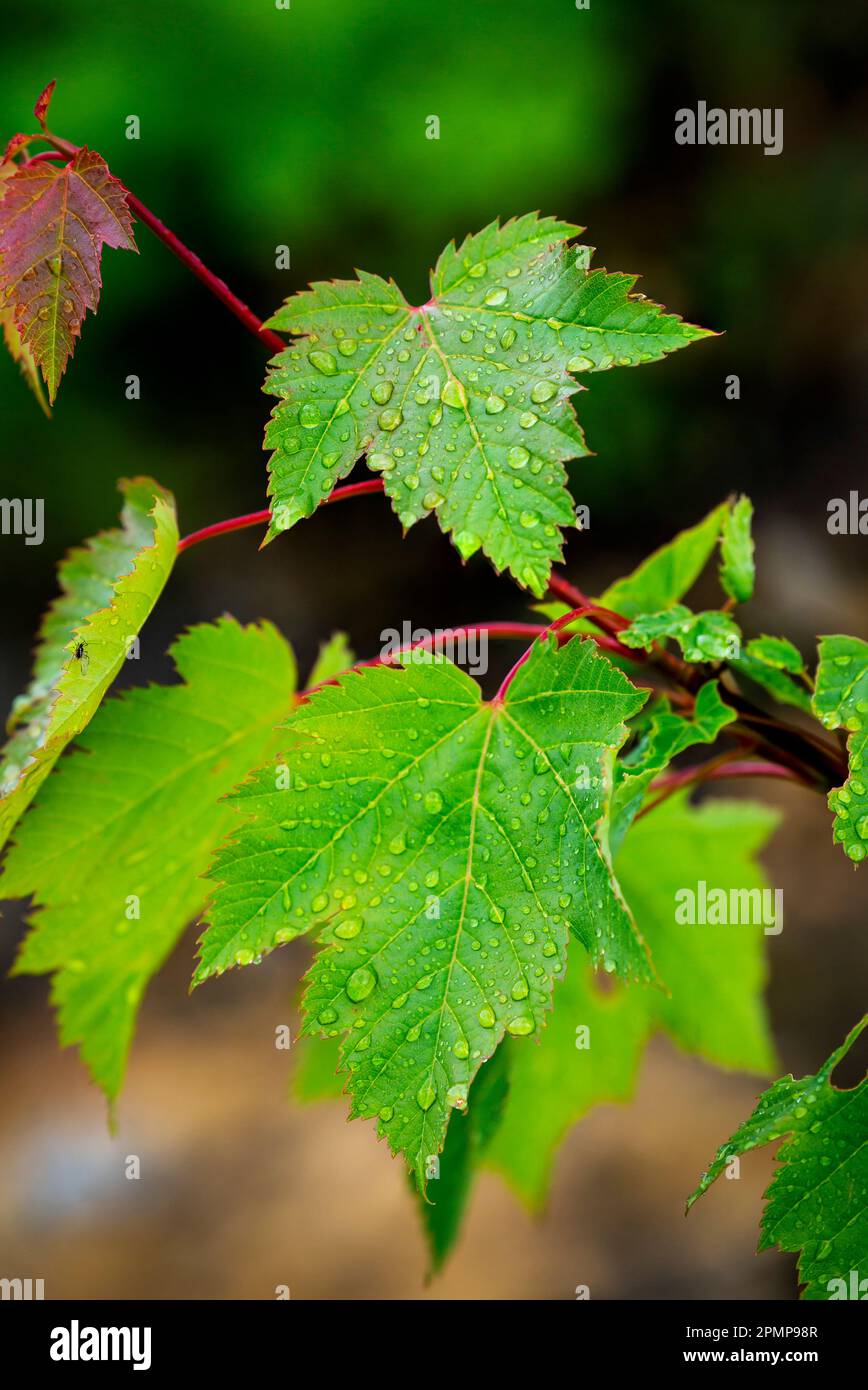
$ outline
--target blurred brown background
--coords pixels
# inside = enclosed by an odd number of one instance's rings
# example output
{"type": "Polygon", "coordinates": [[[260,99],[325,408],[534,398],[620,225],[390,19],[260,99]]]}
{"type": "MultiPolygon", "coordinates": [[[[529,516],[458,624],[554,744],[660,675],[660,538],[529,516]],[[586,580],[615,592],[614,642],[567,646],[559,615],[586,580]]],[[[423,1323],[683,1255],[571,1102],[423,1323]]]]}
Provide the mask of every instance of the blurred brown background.
{"type": "MultiPolygon", "coordinates": [[[[827,501],[868,484],[864,462],[866,323],[865,13],[858,5],[612,0],[578,12],[570,1],[297,0],[283,13],[258,0],[161,0],[144,8],[73,0],[60,11],[37,0],[8,29],[0,60],[2,133],[27,127],[37,92],[55,76],[54,128],[101,151],[117,174],[263,314],[310,280],[365,268],[394,276],[414,302],[439,247],[492,219],[538,207],[585,224],[602,266],[642,271],[645,292],[724,335],[652,368],[594,377],[578,408],[596,457],[572,468],[574,495],[591,508],[591,531],[569,540],[568,569],[592,593],[735,489],[749,490],[757,506],[759,578],[750,631],[787,632],[811,655],[814,634],[842,629],[868,638],[868,539],[828,536],[827,501]],[[702,99],[710,104],[784,108],[784,150],[676,147],[673,112],[702,99]],[[291,246],[292,272],[274,270],[274,247],[291,246]],[[123,138],[127,114],[141,116],[141,141],[123,138]],[[727,374],[741,376],[741,400],[724,399],[727,374]],[[428,114],[441,117],[440,141],[423,137],[428,114]]],[[[748,1112],[761,1080],[717,1073],[658,1040],[647,1054],[633,1105],[599,1110],[563,1146],[547,1214],[533,1222],[493,1176],[481,1179],[459,1249],[443,1277],[425,1286],[425,1252],[402,1172],[364,1124],[346,1125],[341,1103],[303,1109],[286,1101],[289,1060],[272,1046],[276,1023],[297,1024],[293,1003],[307,956],[300,945],[187,996],[193,930],[146,995],[114,1140],[107,1137],[104,1107],[74,1054],[57,1052],[44,980],[21,979],[3,984],[0,1167],[0,1273],[45,1278],[48,1297],[270,1297],[285,1283],[295,1297],[570,1298],[579,1283],[608,1298],[793,1297],[794,1259],[753,1252],[771,1154],[749,1155],[739,1183],[720,1182],[685,1221],[682,1202],[717,1145],[748,1112]],[[141,1157],[142,1181],[124,1179],[124,1155],[141,1157]]],[[[47,540],[39,550],[4,537],[0,557],[7,605],[0,642],[0,701],[6,708],[27,679],[32,634],[53,591],[52,567],[67,547],[116,518],[115,478],[146,471],[177,492],[183,531],[265,505],[263,352],[142,228],[139,259],[106,253],[103,309],[88,322],[52,422],[43,421],[10,363],[0,361],[1,493],[46,497],[47,540]],[[141,402],[123,399],[128,372],[142,377],[141,402]]],[[[465,569],[431,522],[406,540],[381,500],[368,497],[321,513],[261,554],[250,531],[186,554],[144,635],[141,661],[122,680],[166,679],[165,648],[182,627],[223,613],[274,619],[309,663],[321,638],[341,626],[362,655],[377,650],[381,628],[525,616],[524,600],[479,559],[465,569]]],[[[864,1009],[866,879],[830,843],[829,817],[820,799],[769,783],[750,786],[787,813],[766,857],[771,883],[785,890],[786,930],[770,940],[772,1024],[783,1070],[814,1071],[864,1009]]],[[[8,966],[23,928],[21,913],[5,912],[0,959],[8,966]]]]}

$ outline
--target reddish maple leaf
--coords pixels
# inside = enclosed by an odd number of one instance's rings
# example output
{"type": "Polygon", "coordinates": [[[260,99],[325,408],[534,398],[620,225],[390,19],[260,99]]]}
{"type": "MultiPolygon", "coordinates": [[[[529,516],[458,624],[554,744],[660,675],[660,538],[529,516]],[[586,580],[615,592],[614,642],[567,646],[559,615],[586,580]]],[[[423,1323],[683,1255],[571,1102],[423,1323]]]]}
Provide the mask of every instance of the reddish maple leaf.
{"type": "Polygon", "coordinates": [[[111,175],[102,157],[84,147],[64,166],[41,160],[16,167],[13,175],[5,181],[4,195],[0,204],[0,305],[9,310],[23,345],[31,352],[42,373],[52,403],[87,310],[96,311],[101,286],[100,265],[103,244],[122,249],[136,250],[125,188],[111,175]]]}
{"type": "Polygon", "coordinates": [[[40,95],[34,108],[34,114],[39,122],[44,131],[46,128],[46,119],[50,103],[56,84],[56,79],[48,83],[40,95]]]}

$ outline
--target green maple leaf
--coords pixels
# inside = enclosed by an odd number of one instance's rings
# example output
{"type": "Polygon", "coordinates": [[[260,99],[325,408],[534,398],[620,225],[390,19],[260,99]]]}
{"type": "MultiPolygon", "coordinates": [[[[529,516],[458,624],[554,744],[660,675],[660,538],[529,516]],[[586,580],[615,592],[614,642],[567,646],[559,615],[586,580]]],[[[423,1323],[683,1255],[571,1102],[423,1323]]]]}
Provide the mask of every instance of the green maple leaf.
{"type": "Polygon", "coordinates": [[[355,661],[355,655],[349,645],[347,637],[343,632],[335,632],[327,642],[321,645],[317,659],[310,673],[307,684],[309,688],[318,686],[348,671],[355,661]]]}
{"type": "Polygon", "coordinates": [[[739,627],[729,615],[718,610],[694,613],[683,604],[676,604],[659,612],[642,614],[634,619],[630,626],[619,634],[619,639],[625,646],[649,650],[655,642],[671,639],[676,640],[687,662],[698,662],[730,660],[740,653],[741,636],[739,627]]]}
{"type": "Polygon", "coordinates": [[[173,497],[149,479],[120,483],[125,498],[120,527],[98,535],[68,555],[59,567],[60,595],[46,612],[40,632],[32,680],[25,694],[16,700],[7,726],[11,735],[0,760],[0,848],[67,744],[88,724],[128,653],[130,641],[140,631],[167,580],[175,558],[178,536],[173,497]]]}
{"type": "Polygon", "coordinates": [[[581,228],[531,214],[481,232],[442,252],[431,278],[431,297],[425,305],[411,307],[395,283],[363,272],[357,280],[320,283],[293,297],[271,319],[268,326],[294,334],[296,342],[273,360],[265,389],[280,398],[265,437],[270,449],[272,518],[267,540],[309,515],[362,455],[383,476],[385,488],[405,529],[432,512],[465,559],[478,550],[539,596],[545,589],[553,561],[562,555],[561,528],[574,522],[564,463],[588,452],[570,400],[580,388],[573,375],[658,359],[707,334],[632,292],[636,277],[589,269],[590,251],[572,241],[581,228]]]}
{"type": "Polygon", "coordinates": [[[640,736],[635,746],[627,756],[618,759],[615,766],[615,784],[611,807],[610,843],[613,854],[617,851],[652,782],[674,758],[691,746],[714,743],[722,729],[735,720],[736,714],[721,698],[717,681],[708,681],[697,692],[693,714],[690,720],[672,712],[668,700],[663,699],[643,712],[640,736]]]}
{"type": "Polygon", "coordinates": [[[600,604],[626,617],[634,618],[642,614],[668,608],[679,600],[692,588],[717,545],[730,506],[724,502],[707,515],[700,523],[677,534],[672,541],[661,547],[640,564],[631,574],[612,583],[598,600],[600,604]]]}
{"type": "Polygon", "coordinates": [[[808,713],[812,712],[811,690],[812,684],[799,651],[789,640],[764,635],[748,642],[740,657],[730,660],[730,666],[739,674],[748,678],[770,693],[780,702],[794,706],[808,713]]]}
{"type": "Polygon", "coordinates": [[[479,1072],[471,1087],[466,1108],[457,1110],[451,1117],[442,1154],[436,1169],[436,1184],[430,1184],[425,1195],[413,1184],[421,1221],[429,1249],[429,1276],[441,1270],[457,1239],[476,1174],[502,1121],[509,1091],[509,1048],[501,1047],[479,1072]]]}
{"type": "MultiPolygon", "coordinates": [[[[723,503],[706,516],[700,523],[677,534],[673,539],[653,553],[630,574],[612,583],[595,602],[626,617],[635,618],[645,613],[668,608],[679,600],[692,588],[718,543],[729,505],[723,503]]],[[[534,606],[551,622],[566,615],[571,610],[565,602],[553,601],[534,606]]],[[[589,625],[585,619],[578,619],[567,627],[569,631],[586,631],[589,625]]]]}
{"type": "Polygon", "coordinates": [[[772,811],[753,803],[730,801],[708,802],[696,810],[682,795],[673,797],[632,826],[616,859],[618,879],[668,992],[636,987],[599,990],[592,971],[574,954],[564,979],[555,986],[553,1016],[537,1048],[513,1049],[509,1098],[503,1120],[490,1147],[490,1162],[531,1206],[540,1207],[545,1199],[557,1149],[571,1127],[598,1103],[629,1100],[646,1043],[659,1030],[686,1051],[719,1066],[768,1074],[775,1062],[762,997],[766,976],[762,925],[683,926],[674,921],[675,892],[702,879],[717,888],[763,888],[765,879],[755,860],[778,820],[772,811]],[[589,1047],[577,1047],[578,1027],[589,1027],[589,1047]]]}
{"type": "Polygon", "coordinates": [[[554,979],[562,972],[570,928],[593,958],[628,977],[650,978],[648,954],[613,880],[606,838],[612,756],[626,736],[625,723],[646,698],[589,643],[574,639],[559,649],[552,638],[536,643],[502,699],[484,704],[478,685],[446,660],[416,653],[400,669],[371,668],[318,691],[291,717],[284,734],[285,783],[265,769],[240,788],[233,801],[248,817],[211,871],[216,883],[195,982],[249,961],[313,928],[324,945],[312,968],[304,1003],[309,1026],[333,1035],[348,1032],[341,1052],[356,1115],[379,1118],[379,1130],[424,1181],[425,1161],[442,1147],[450,1110],[461,1102],[482,1062],[491,1056],[506,1032],[522,1037],[541,1030],[554,979]]]}
{"type": "MultiPolygon", "coordinates": [[[[410,1182],[429,1252],[429,1276],[439,1272],[457,1240],[476,1176],[502,1121],[509,1091],[510,1047],[500,1047],[478,1073],[472,1085],[464,1108],[456,1108],[451,1116],[439,1165],[430,1172],[436,1180],[423,1195],[411,1177],[410,1182]]],[[[296,1042],[290,1094],[302,1104],[341,1100],[343,1096],[338,1039],[307,1036],[296,1042]]]]}
{"type": "Polygon", "coordinates": [[[868,1282],[858,1286],[868,1266],[868,1078],[851,1090],[838,1090],[831,1082],[832,1073],[868,1024],[867,1014],[816,1074],[796,1080],[791,1074],[776,1081],[759,1099],[753,1114],[718,1151],[712,1164],[687,1202],[688,1209],[710,1186],[733,1157],[789,1135],[775,1156],[780,1165],[766,1194],[758,1251],[777,1245],[783,1251],[800,1252],[799,1273],[806,1299],[862,1297],[868,1282]],[[857,1290],[852,1292],[851,1272],[856,1271],[857,1290]]]}
{"type": "Polygon", "coordinates": [[[813,707],[816,715],[826,729],[842,728],[847,731],[849,774],[846,784],[830,793],[828,804],[835,813],[834,838],[853,862],[860,863],[868,852],[868,795],[865,778],[868,746],[868,643],[853,637],[836,635],[823,637],[820,642],[813,707]]]}
{"type": "Polygon", "coordinates": [[[278,748],[274,727],[287,713],[295,686],[295,663],[287,644],[270,625],[243,628],[228,618],[195,628],[178,639],[171,651],[182,684],[134,689],[106,702],[71,754],[44,784],[37,803],[21,823],[0,882],[0,897],[33,897],[38,909],[13,971],[18,974],[52,973],[52,999],[58,1011],[61,1043],[77,1044],[94,1080],[113,1101],[119,1092],[142,993],[187,926],[201,911],[208,891],[203,877],[215,848],[237,819],[223,798],[242,777],[278,748]]]}
{"type": "Polygon", "coordinates": [[[721,553],[720,578],[723,589],[731,598],[740,603],[749,600],[753,592],[755,576],[754,549],[751,526],[753,513],[753,507],[749,498],[743,495],[726,511],[720,543],[721,553]]]}

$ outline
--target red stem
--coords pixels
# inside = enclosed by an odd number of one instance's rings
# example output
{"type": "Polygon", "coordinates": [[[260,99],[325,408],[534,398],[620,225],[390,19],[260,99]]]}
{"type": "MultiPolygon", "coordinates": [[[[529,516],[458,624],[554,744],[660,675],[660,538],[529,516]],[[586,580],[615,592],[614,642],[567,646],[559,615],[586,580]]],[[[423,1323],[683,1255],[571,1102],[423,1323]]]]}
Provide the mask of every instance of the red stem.
{"type": "MultiPolygon", "coordinates": [[[[153,213],[130,190],[125,190],[127,203],[131,212],[153,232],[182,263],[217,297],[246,328],[274,352],[283,352],[287,345],[284,339],[265,327],[262,321],[229,288],[222,279],[217,276],[153,213]]],[[[73,159],[78,152],[78,147],[46,132],[45,136],[59,153],[73,159]]]]}
{"type": "MultiPolygon", "coordinates": [[[[598,606],[576,586],[553,570],[549,582],[549,591],[574,606],[585,606],[604,629],[614,634],[630,626],[630,620],[606,608],[598,606]]],[[[630,651],[632,658],[636,660],[642,659],[646,653],[630,651]]]]}
{"type": "Polygon", "coordinates": [[[806,779],[787,766],[752,760],[740,760],[725,752],[719,757],[700,765],[677,770],[662,776],[651,784],[650,790],[660,793],[645,805],[636,816],[636,820],[640,819],[676,791],[687,785],[700,785],[715,780],[749,777],[767,777],[793,781],[799,786],[819,789],[815,783],[806,779]]]}
{"type": "Polygon", "coordinates": [[[495,695],[492,704],[497,705],[503,703],[507,690],[520,669],[528,660],[537,642],[550,634],[556,633],[562,628],[577,618],[585,615],[588,610],[588,605],[581,605],[560,617],[543,629],[508,672],[495,695]]]}
{"type": "Polygon", "coordinates": [[[541,624],[497,622],[472,624],[440,630],[396,652],[367,659],[323,682],[300,693],[299,699],[307,697],[324,687],[335,683],[344,675],[387,663],[404,652],[432,648],[454,638],[482,632],[495,637],[513,638],[530,636],[536,638],[550,630],[541,624]]]}
{"type": "Polygon", "coordinates": [[[708,764],[677,770],[663,776],[651,784],[651,790],[675,789],[695,781],[713,780],[737,777],[776,777],[806,785],[805,779],[799,776],[794,770],[784,766],[756,760],[743,760],[732,759],[709,769],[708,764]]]}
{"type": "MultiPolygon", "coordinates": [[[[179,553],[202,541],[218,535],[244,529],[269,522],[271,515],[270,508],[232,518],[212,524],[186,536],[179,541],[177,549],[179,553]]],[[[371,479],[336,488],[323,501],[320,505],[326,505],[355,496],[382,491],[383,484],[381,479],[371,479]]]]}
{"type": "Polygon", "coordinates": [[[208,269],[197,255],[184,245],[176,235],[132,193],[127,190],[127,203],[134,215],[149,228],[167,247],[230,311],[244,326],[274,352],[283,352],[288,344],[273,331],[266,328],[261,320],[228,287],[225,282],[208,269]]]}

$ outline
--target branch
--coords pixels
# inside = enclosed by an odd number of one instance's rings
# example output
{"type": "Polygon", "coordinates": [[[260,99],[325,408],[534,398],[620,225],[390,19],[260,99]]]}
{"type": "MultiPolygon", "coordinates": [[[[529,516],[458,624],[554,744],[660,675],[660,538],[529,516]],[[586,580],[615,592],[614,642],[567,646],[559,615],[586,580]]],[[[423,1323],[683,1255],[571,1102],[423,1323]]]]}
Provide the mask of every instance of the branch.
{"type": "MultiPolygon", "coordinates": [[[[270,508],[224,520],[203,528],[181,539],[178,544],[177,551],[179,553],[207,539],[220,535],[267,523],[271,517],[270,508]]],[[[337,488],[322,501],[321,506],[326,505],[355,496],[382,491],[383,484],[381,479],[371,479],[337,488]]]]}
{"type": "Polygon", "coordinates": [[[507,674],[496,693],[492,704],[497,705],[502,704],[511,683],[521,667],[527,662],[537,641],[546,636],[559,633],[561,629],[577,618],[584,616],[588,610],[588,605],[580,605],[542,629],[539,634],[514,665],[507,674]]]}
{"type": "Polygon", "coordinates": [[[323,687],[334,684],[345,675],[380,665],[387,664],[397,656],[417,650],[434,649],[454,639],[477,633],[484,633],[493,637],[513,638],[530,636],[535,639],[548,632],[549,628],[539,624],[523,623],[492,622],[472,624],[440,630],[394,652],[361,661],[321,683],[299,693],[298,699],[306,698],[323,687]]]}
{"type": "Polygon", "coordinates": [[[701,785],[707,782],[732,778],[767,777],[792,781],[803,787],[808,786],[815,790],[821,790],[814,781],[808,781],[794,770],[774,763],[746,760],[740,760],[731,753],[725,753],[700,765],[677,770],[664,775],[651,784],[650,790],[661,793],[643,806],[634,819],[638,820],[656,807],[676,791],[687,785],[701,785]]]}
{"type": "MultiPolygon", "coordinates": [[[[248,330],[258,338],[273,352],[283,352],[287,343],[275,333],[265,327],[262,321],[229,288],[224,281],[207,268],[198,256],[182,243],[176,235],[130,191],[126,190],[127,203],[131,212],[153,232],[167,247],[230,311],[248,330]]],[[[50,142],[54,149],[69,158],[74,158],[78,151],[77,146],[46,132],[44,138],[50,142]]]]}

